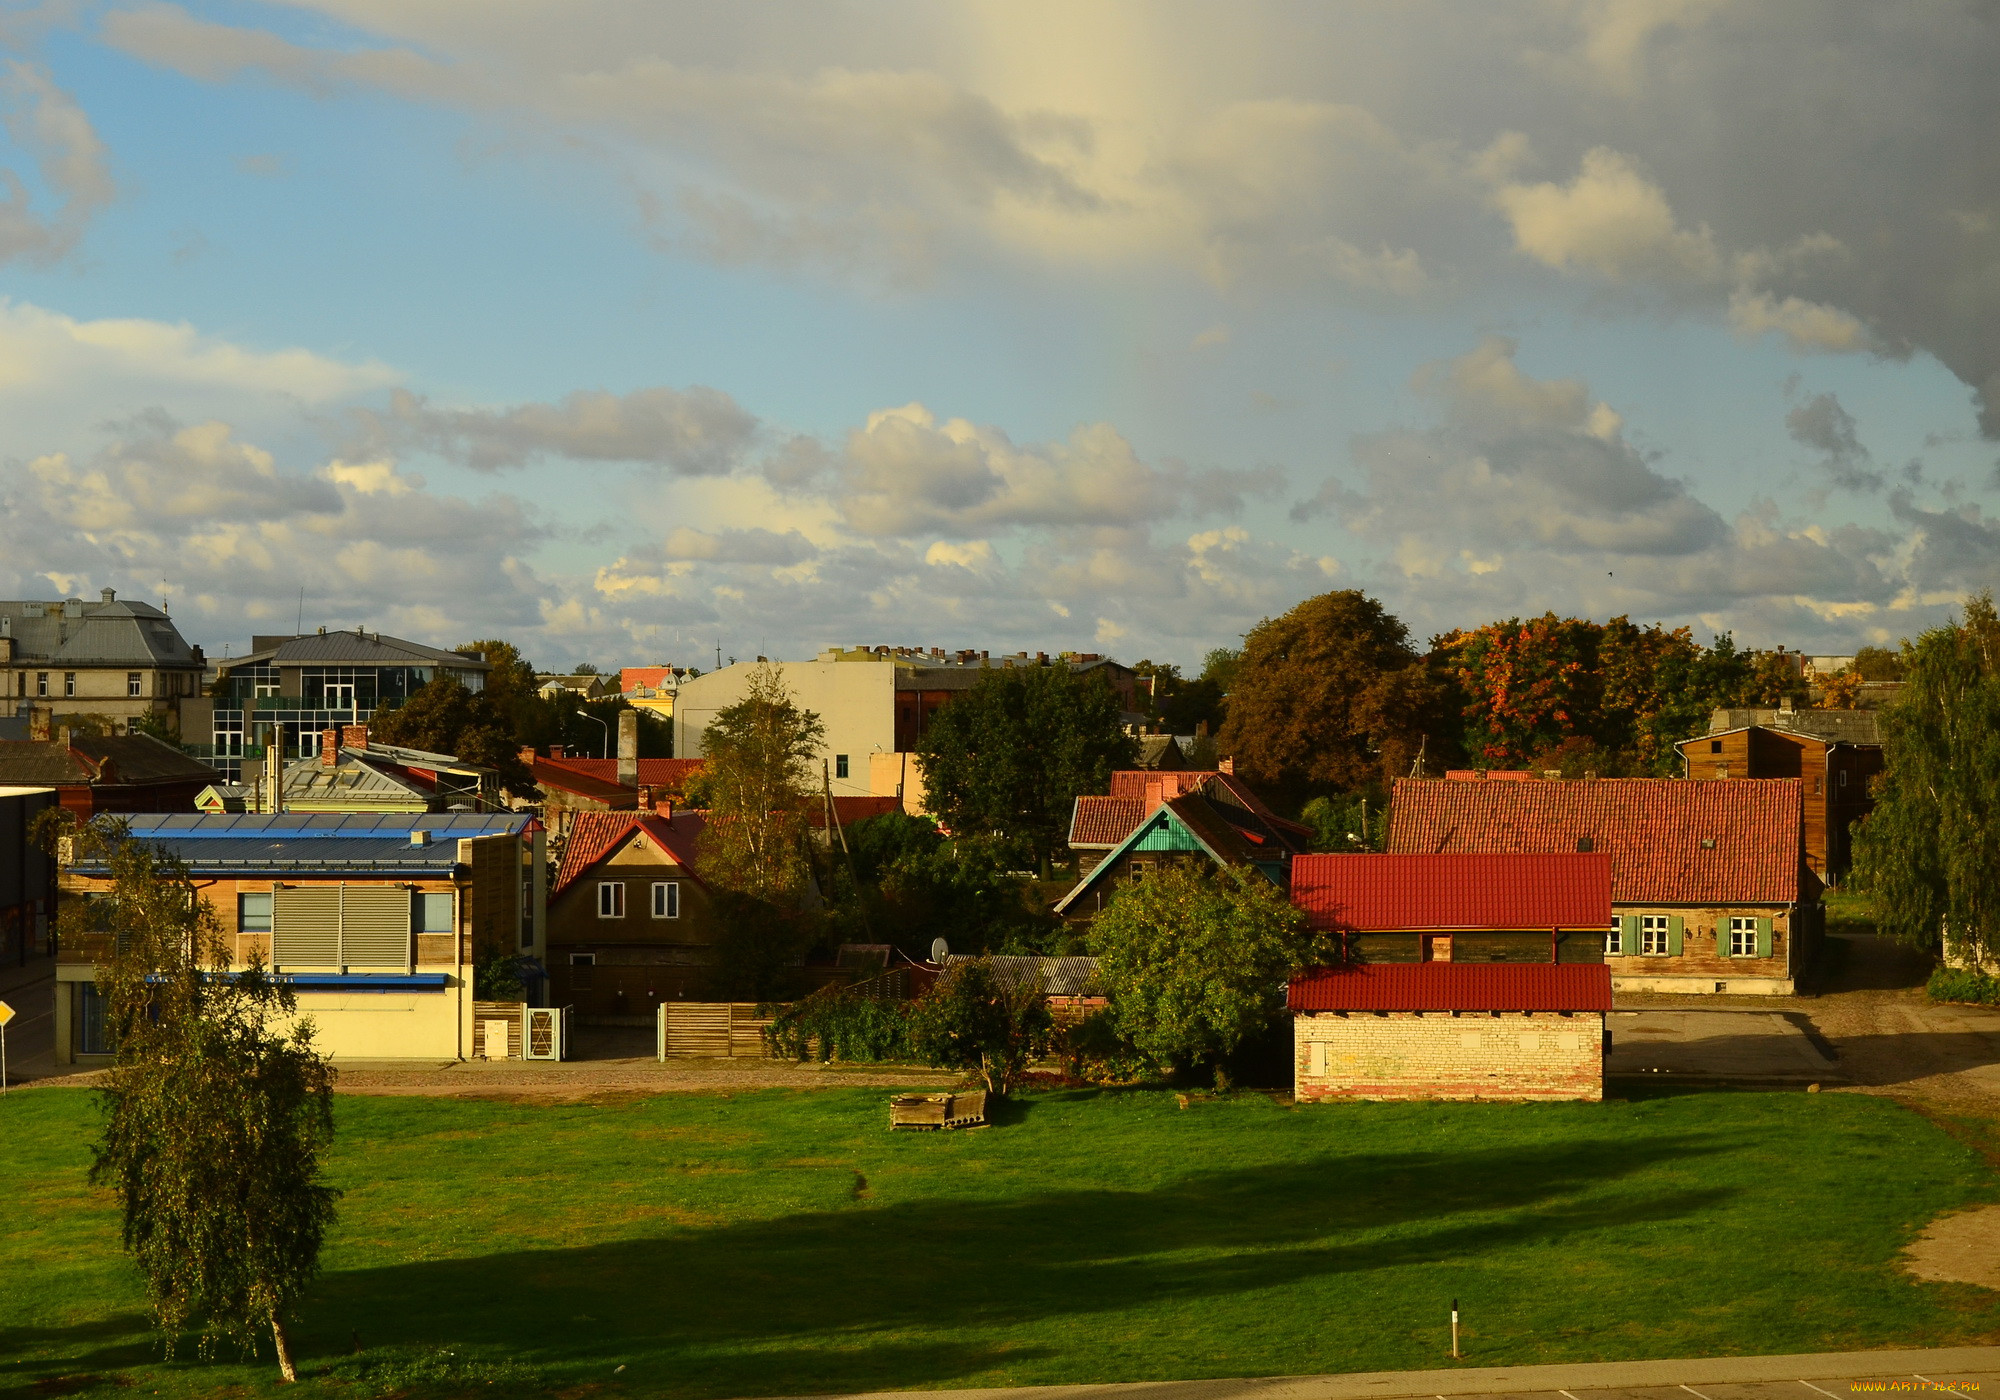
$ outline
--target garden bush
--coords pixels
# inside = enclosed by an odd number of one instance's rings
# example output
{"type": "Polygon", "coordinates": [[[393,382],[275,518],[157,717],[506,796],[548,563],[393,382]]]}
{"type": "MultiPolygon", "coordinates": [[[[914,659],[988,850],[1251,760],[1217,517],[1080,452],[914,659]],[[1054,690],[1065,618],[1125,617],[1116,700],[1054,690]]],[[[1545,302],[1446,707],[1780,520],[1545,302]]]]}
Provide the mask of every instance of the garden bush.
{"type": "Polygon", "coordinates": [[[910,1015],[906,1004],[875,999],[845,987],[825,986],[788,1007],[779,1008],[772,1023],[765,1031],[766,1040],[775,1057],[798,1060],[879,1062],[911,1059],[909,1037],[910,1015]]]}
{"type": "Polygon", "coordinates": [[[2000,979],[1979,970],[1939,967],[1929,979],[1926,990],[1932,1001],[2000,1005],[2000,979]]]}

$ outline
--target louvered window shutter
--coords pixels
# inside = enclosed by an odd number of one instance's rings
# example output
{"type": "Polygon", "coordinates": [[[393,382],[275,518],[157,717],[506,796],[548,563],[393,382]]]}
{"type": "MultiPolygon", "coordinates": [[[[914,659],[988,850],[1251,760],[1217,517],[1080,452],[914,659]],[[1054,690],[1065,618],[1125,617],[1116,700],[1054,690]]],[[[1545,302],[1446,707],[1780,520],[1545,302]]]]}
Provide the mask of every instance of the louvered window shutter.
{"type": "Polygon", "coordinates": [[[1767,958],[1772,956],[1773,942],[1773,921],[1771,917],[1763,916],[1757,919],[1756,930],[1756,951],[1759,958],[1767,958]]]}
{"type": "Polygon", "coordinates": [[[280,888],[273,891],[272,938],[272,963],[274,968],[337,970],[340,965],[340,891],[336,888],[280,888]]]}
{"type": "Polygon", "coordinates": [[[1683,951],[1685,924],[1684,916],[1676,914],[1668,917],[1668,955],[1673,956],[1680,956],[1683,951]]]}
{"type": "Polygon", "coordinates": [[[348,887],[342,891],[341,928],[342,961],[347,968],[408,973],[410,964],[411,906],[410,891],[405,887],[348,887]]]}

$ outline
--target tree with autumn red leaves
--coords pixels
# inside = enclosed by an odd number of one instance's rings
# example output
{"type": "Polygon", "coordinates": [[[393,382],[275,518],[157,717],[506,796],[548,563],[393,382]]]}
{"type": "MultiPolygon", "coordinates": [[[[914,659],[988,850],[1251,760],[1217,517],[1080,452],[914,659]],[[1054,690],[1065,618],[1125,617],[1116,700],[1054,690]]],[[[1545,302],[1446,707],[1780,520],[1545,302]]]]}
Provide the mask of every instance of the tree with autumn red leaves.
{"type": "Polygon", "coordinates": [[[1279,618],[1264,620],[1247,635],[1229,690],[1227,716],[1217,741],[1220,754],[1234,758],[1237,771],[1292,804],[1324,790],[1348,792],[1407,773],[1429,739],[1431,759],[1439,758],[1432,735],[1448,718],[1439,706],[1441,689],[1410,642],[1407,628],[1374,599],[1353,589],[1310,598],[1279,618]]]}
{"type": "Polygon", "coordinates": [[[1705,648],[1696,643],[1689,628],[1640,627],[1621,615],[1604,624],[1548,614],[1536,619],[1512,619],[1434,638],[1431,662],[1462,719],[1461,743],[1470,760],[1480,765],[1547,768],[1567,775],[1666,775],[1676,771],[1675,741],[1703,731],[1710,711],[1750,700],[1760,671],[1757,655],[1738,651],[1727,633],[1705,648]]]}

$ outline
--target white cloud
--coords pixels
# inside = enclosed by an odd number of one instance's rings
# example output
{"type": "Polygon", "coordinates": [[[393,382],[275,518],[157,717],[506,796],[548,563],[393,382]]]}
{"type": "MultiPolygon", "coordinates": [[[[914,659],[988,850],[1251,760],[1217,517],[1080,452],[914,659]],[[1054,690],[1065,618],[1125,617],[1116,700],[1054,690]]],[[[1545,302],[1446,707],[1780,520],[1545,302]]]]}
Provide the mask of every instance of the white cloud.
{"type": "Polygon", "coordinates": [[[558,403],[529,403],[502,409],[441,408],[406,390],[396,390],[386,413],[361,410],[355,416],[367,443],[426,449],[482,472],[517,467],[542,458],[653,464],[683,475],[720,475],[733,470],[756,435],[757,421],[723,392],[698,386],[683,391],[665,387],[646,388],[621,396],[601,391],[572,393],[558,403]]]}
{"type": "Polygon", "coordinates": [[[0,61],[0,121],[17,145],[32,155],[53,207],[43,214],[22,178],[13,170],[0,168],[0,263],[17,257],[49,262],[71,253],[92,218],[115,198],[116,192],[106,152],[86,114],[41,65],[11,59],[0,61]]]}
{"type": "Polygon", "coordinates": [[[1641,175],[1624,154],[1600,146],[1585,153],[1579,173],[1567,187],[1549,183],[1502,185],[1494,199],[1509,218],[1518,250],[1557,270],[1587,270],[1618,280],[1653,279],[1701,284],[1714,281],[1724,269],[1712,232],[1705,227],[1689,230],[1679,226],[1661,188],[1641,175]]]}
{"type": "Polygon", "coordinates": [[[1847,352],[1869,349],[1874,339],[1859,319],[1845,311],[1790,295],[1780,300],[1767,292],[1751,293],[1739,287],[1729,298],[1729,324],[1748,339],[1771,331],[1784,335],[1793,348],[1801,353],[1816,351],[1847,352]]]}

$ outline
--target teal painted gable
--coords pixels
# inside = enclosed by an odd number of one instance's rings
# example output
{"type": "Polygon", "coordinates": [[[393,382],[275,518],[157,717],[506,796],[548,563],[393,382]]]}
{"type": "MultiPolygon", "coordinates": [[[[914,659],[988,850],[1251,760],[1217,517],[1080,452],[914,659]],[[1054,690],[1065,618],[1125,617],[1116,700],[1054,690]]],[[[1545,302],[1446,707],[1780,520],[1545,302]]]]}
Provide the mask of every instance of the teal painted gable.
{"type": "Polygon", "coordinates": [[[1197,852],[1203,850],[1201,843],[1174,814],[1163,807],[1128,849],[1133,851],[1156,852],[1197,852]]]}

